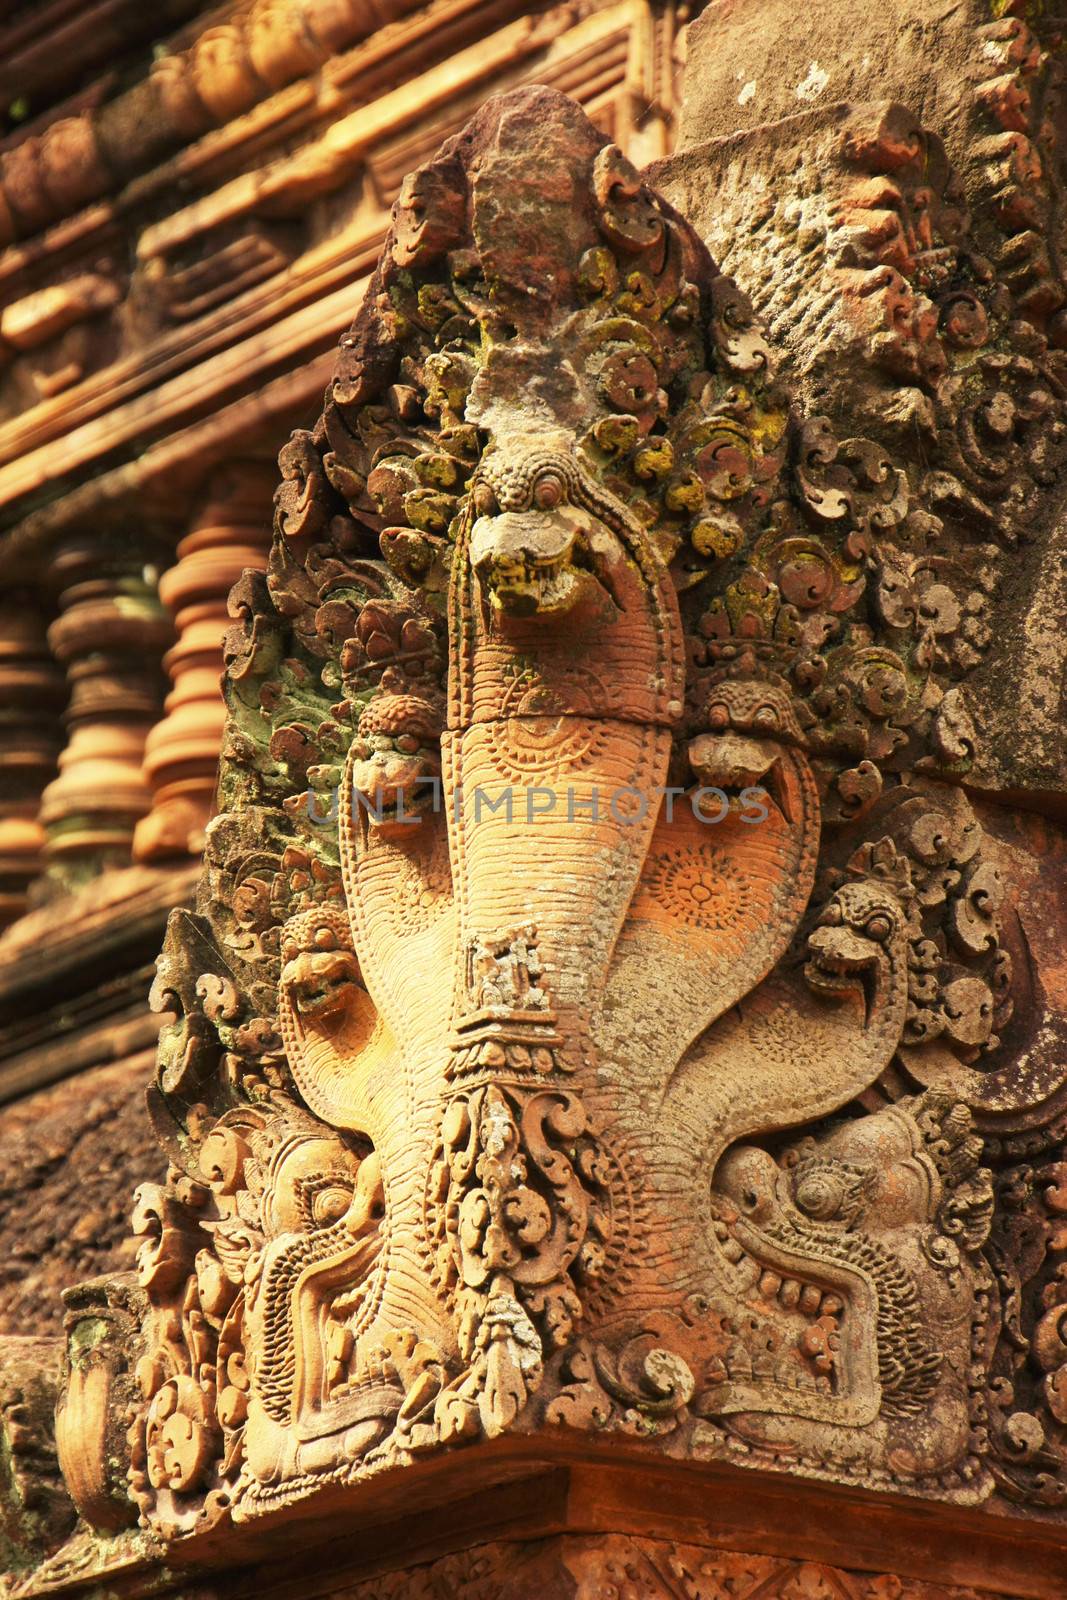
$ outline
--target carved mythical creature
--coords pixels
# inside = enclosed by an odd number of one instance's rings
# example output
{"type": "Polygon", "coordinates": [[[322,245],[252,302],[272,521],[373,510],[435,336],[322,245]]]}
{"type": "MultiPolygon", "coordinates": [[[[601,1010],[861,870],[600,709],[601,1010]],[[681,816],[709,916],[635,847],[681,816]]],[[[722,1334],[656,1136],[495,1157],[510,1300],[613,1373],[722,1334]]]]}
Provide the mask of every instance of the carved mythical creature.
{"type": "Polygon", "coordinates": [[[357,815],[365,814],[365,825],[381,836],[403,841],[404,830],[418,827],[426,813],[440,807],[440,749],[441,709],[416,695],[386,692],[373,699],[362,711],[351,748],[342,803],[353,807],[357,815]]]}
{"type": "Polygon", "coordinates": [[[713,686],[701,719],[707,728],[690,740],[687,751],[689,764],[701,785],[739,789],[769,781],[771,796],[780,809],[787,804],[788,785],[777,783],[779,766],[786,758],[783,746],[803,746],[803,737],[793,705],[785,687],[756,678],[728,678],[713,686]]]}
{"type": "MultiPolygon", "coordinates": [[[[174,1517],[190,1492],[208,1490],[215,1499],[246,1498],[251,1506],[268,1504],[310,1474],[346,1469],[380,1438],[403,1395],[385,1381],[379,1365],[361,1359],[351,1328],[364,1320],[382,1240],[383,1199],[379,1163],[373,1150],[359,1149],[280,1095],[255,1106],[236,1109],[217,1121],[200,1153],[204,1187],[194,1196],[195,1224],[183,1229],[165,1192],[143,1190],[139,1200],[141,1282],[152,1292],[192,1265],[182,1317],[151,1316],[140,1377],[152,1390],[150,1403],[133,1436],[134,1487],[165,1497],[174,1517]],[[216,1460],[215,1445],[229,1441],[216,1460]]],[[[304,968],[313,1003],[322,1007],[325,986],[304,968]]],[[[325,1015],[336,1007],[327,987],[325,1015]]]]}
{"type": "Polygon", "coordinates": [[[978,1254],[987,1234],[993,1204],[990,1174],[979,1167],[982,1144],[966,1106],[934,1090],[916,1102],[905,1101],[787,1149],[779,1161],[760,1147],[737,1145],[721,1163],[716,1176],[719,1233],[737,1279],[747,1281],[747,1301],[763,1325],[793,1321],[797,1359],[791,1367],[785,1339],[777,1369],[761,1381],[749,1360],[738,1373],[736,1347],[722,1363],[722,1386],[705,1399],[744,1437],[769,1447],[803,1448],[813,1458],[839,1450],[906,1474],[932,1473],[960,1460],[967,1450],[971,1408],[968,1387],[973,1350],[985,1335],[984,1305],[989,1275],[978,1254]],[[818,1419],[820,1427],[782,1426],[782,1413],[818,1419]],[[873,1423],[872,1436],[861,1444],[852,1430],[861,1423],[873,1423]]]}
{"type": "Polygon", "coordinates": [[[244,1467],[261,1498],[265,1487],[358,1458],[383,1434],[388,1408],[378,1383],[361,1389],[344,1330],[367,1294],[367,1278],[381,1247],[382,1190],[378,1161],[373,1152],[361,1158],[313,1121],[294,1112],[283,1113],[251,1138],[252,1158],[260,1163],[260,1207],[265,1241],[256,1260],[244,1265],[243,1329],[228,1329],[222,1337],[243,1347],[249,1384],[244,1467]]]}
{"type": "Polygon", "coordinates": [[[1010,1011],[1010,967],[996,935],[996,880],[967,804],[935,781],[953,714],[918,606],[883,629],[865,594],[877,536],[895,525],[916,553],[931,526],[909,474],[863,438],[839,446],[823,420],[791,417],[752,309],[690,230],[565,98],[534,88],[496,101],[406,184],[378,271],[340,358],[320,423],[285,447],[271,573],[234,597],[243,632],[230,651],[231,738],[198,919],[176,923],[158,990],[179,1014],[154,1108],[175,1162],[170,1187],[141,1206],[154,1333],[132,1476],[146,1519],[160,1523],[256,1514],[277,1499],[455,1442],[556,1422],[672,1439],[674,1452],[745,1449],[848,1479],[876,1472],[966,1498],[985,1491],[971,1460],[972,1359],[980,1367],[988,1190],[967,1105],[1005,1094],[993,1052],[1010,1011]],[[307,816],[306,787],[340,787],[336,834],[307,816]]]}

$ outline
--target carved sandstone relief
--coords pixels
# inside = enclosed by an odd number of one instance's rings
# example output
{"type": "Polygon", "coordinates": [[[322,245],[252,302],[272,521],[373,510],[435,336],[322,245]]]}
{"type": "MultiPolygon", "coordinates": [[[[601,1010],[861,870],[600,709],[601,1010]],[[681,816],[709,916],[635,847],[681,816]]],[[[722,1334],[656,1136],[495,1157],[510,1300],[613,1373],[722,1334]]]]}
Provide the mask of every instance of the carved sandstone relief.
{"type": "Polygon", "coordinates": [[[343,1590],[332,1600],[437,1600],[442,1594],[461,1593],[470,1600],[496,1600],[525,1593],[537,1593],[549,1600],[595,1600],[606,1593],[624,1600],[671,1600],[680,1592],[692,1600],[718,1600],[725,1595],[742,1600],[985,1600],[983,1593],[972,1588],[915,1581],[892,1574],[851,1571],[821,1562],[784,1559],[611,1534],[591,1537],[567,1537],[520,1544],[489,1544],[343,1590]]]}
{"type": "MultiPolygon", "coordinates": [[[[878,543],[870,578],[884,629],[915,605],[926,615],[930,645],[959,686],[952,702],[960,775],[979,791],[1028,795],[1054,813],[1065,775],[1055,683],[1062,669],[1056,642],[1065,599],[1056,489],[1064,464],[1065,335],[1059,186],[1062,71],[1056,23],[1006,16],[991,22],[980,7],[961,7],[946,22],[953,39],[930,86],[937,116],[932,125],[890,95],[909,92],[876,49],[856,44],[867,94],[746,129],[657,163],[652,176],[746,289],[782,351],[789,380],[803,404],[828,414],[836,429],[867,434],[907,472],[931,521],[918,548],[894,525],[878,543]],[[942,577],[954,568],[973,580],[961,607],[943,605],[942,577]],[[983,723],[986,736],[963,752],[965,719],[983,723]],[[1018,718],[1019,698],[1001,693],[1006,678],[1017,686],[1028,713],[1018,718]]],[[[709,38],[692,81],[694,112],[723,104],[714,63],[731,52],[709,38]]]]}
{"type": "Polygon", "coordinates": [[[405,184],[371,292],[341,351],[320,422],[284,447],[271,566],[233,590],[226,743],[197,914],[174,914],[155,993],[167,1018],[151,1109],[171,1172],[137,1196],[141,1321],[127,1480],[143,1524],[168,1538],[261,1514],[310,1492],[508,1431],[592,1430],[682,1458],[736,1460],[974,1503],[989,1495],[990,1373],[1006,1310],[990,1232],[997,1206],[986,1135],[1049,1125],[1061,1111],[1062,1079],[1013,1027],[1013,963],[1026,946],[1004,893],[1001,862],[961,788],[974,739],[956,688],[973,657],[947,650],[954,619],[980,612],[988,576],[980,548],[935,555],[936,519],[912,465],[793,406],[750,305],[689,228],[564,96],[529,88],[496,100],[405,184]],[[908,597],[885,601],[887,546],[909,551],[908,597]]]}

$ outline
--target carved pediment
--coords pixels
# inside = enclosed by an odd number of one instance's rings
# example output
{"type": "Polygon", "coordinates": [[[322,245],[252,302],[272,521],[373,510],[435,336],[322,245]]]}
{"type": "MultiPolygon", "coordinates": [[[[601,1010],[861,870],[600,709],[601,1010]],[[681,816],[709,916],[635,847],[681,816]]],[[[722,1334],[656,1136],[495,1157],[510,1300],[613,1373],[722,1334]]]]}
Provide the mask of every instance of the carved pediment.
{"type": "Polygon", "coordinates": [[[319,423],[284,447],[271,568],[233,591],[226,748],[197,914],[175,913],[156,987],[169,1013],[152,1105],[172,1174],[136,1202],[145,1313],[128,1482],[144,1523],[170,1538],[503,1432],[616,1434],[673,1457],[734,1459],[968,1501],[989,1495],[987,1390],[1004,1307],[989,1236],[995,1208],[989,1144],[1054,1121],[1064,1086],[1012,1033],[1012,954],[1023,950],[988,840],[961,787],[975,741],[957,686],[989,641],[979,625],[996,570],[986,546],[944,542],[925,476],[867,437],[838,437],[775,382],[771,347],[748,302],[691,229],[564,96],[528,88],[494,101],[405,184],[370,293],[341,350],[319,423]]]}

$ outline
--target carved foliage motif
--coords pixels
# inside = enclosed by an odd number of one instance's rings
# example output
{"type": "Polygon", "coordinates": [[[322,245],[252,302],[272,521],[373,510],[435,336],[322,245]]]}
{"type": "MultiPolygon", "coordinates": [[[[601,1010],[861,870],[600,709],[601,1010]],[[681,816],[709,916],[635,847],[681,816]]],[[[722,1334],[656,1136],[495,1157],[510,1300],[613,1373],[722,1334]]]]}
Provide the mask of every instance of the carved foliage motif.
{"type": "MultiPolygon", "coordinates": [[[[233,591],[222,782],[197,913],[173,917],[155,991],[167,1018],[151,1107],[172,1169],[137,1199],[140,1282],[148,1297],[129,1481],[143,1521],[170,1538],[456,1442],[548,1425],[619,1432],[694,1458],[718,1456],[975,1501],[988,1493],[989,1367],[1006,1301],[989,1236],[995,1190],[982,1133],[1052,1119],[1062,1085],[1013,1068],[1011,966],[998,870],[956,777],[974,738],[952,686],[976,659],[983,571],[933,554],[930,483],[866,438],[837,439],[824,418],[799,416],[775,381],[761,324],[691,231],[569,102],[543,89],[496,100],[404,186],[384,254],[315,426],[285,446],[271,568],[233,591]]],[[[1044,1339],[1053,1405],[1059,1369],[1055,1306],[1044,1339]]]]}
{"type": "Polygon", "coordinates": [[[920,1582],[895,1575],[852,1571],[822,1563],[714,1550],[650,1539],[607,1535],[542,1541],[538,1546],[491,1544],[402,1573],[388,1575],[345,1591],[343,1600],[436,1600],[442,1595],[460,1592],[474,1600],[496,1600],[532,1589],[552,1600],[565,1595],[580,1600],[609,1594],[623,1600],[670,1600],[682,1593],[690,1600],[717,1600],[726,1594],[739,1600],[984,1600],[973,1588],[920,1582]]]}

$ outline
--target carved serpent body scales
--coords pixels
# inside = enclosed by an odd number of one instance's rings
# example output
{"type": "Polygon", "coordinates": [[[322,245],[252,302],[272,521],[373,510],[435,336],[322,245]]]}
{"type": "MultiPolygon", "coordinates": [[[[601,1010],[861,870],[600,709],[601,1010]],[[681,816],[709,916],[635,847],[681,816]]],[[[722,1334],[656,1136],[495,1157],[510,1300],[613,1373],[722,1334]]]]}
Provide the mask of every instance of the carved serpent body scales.
{"type": "Polygon", "coordinates": [[[259,1327],[259,1351],[254,1370],[255,1391],[268,1415],[281,1424],[290,1425],[294,1422],[294,1399],[298,1350],[302,1344],[297,1327],[296,1290],[306,1269],[352,1252],[352,1234],[343,1223],[314,1233],[297,1235],[284,1242],[277,1241],[261,1268],[259,1279],[247,1300],[246,1313],[259,1327]]]}

